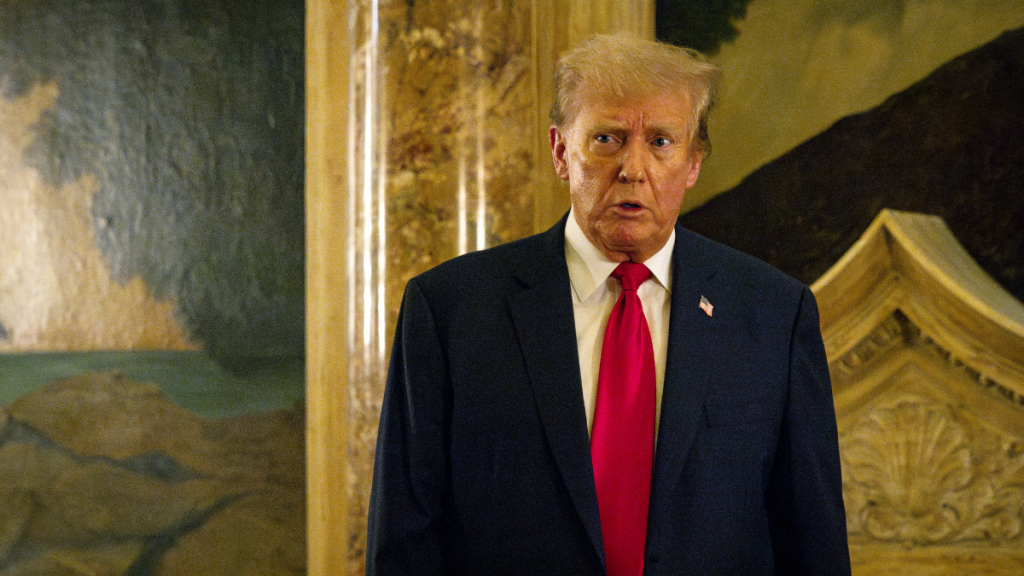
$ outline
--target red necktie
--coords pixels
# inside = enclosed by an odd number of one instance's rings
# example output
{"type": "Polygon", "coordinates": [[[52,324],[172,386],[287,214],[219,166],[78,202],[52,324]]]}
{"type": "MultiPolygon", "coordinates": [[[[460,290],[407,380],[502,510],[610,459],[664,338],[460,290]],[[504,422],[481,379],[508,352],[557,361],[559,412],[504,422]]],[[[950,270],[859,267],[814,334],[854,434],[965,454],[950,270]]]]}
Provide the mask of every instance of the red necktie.
{"type": "Polygon", "coordinates": [[[642,576],[653,460],[656,394],[654,355],[649,329],[636,288],[652,275],[644,264],[624,262],[611,275],[621,280],[623,290],[610,315],[603,342],[591,442],[591,450],[598,500],[607,572],[609,576],[642,576]]]}

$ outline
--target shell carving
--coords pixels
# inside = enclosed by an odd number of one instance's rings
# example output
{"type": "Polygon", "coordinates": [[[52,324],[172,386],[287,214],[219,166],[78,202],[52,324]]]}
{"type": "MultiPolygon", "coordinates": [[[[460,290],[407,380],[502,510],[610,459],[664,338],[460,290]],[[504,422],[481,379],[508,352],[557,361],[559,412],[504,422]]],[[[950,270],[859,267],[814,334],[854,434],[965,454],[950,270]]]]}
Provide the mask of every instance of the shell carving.
{"type": "Polygon", "coordinates": [[[1017,444],[1005,440],[986,430],[972,429],[963,421],[956,419],[950,407],[917,397],[905,397],[894,403],[865,412],[840,439],[849,531],[852,538],[871,541],[901,542],[908,546],[952,543],[971,540],[1000,542],[1020,537],[1023,523],[1024,487],[1012,480],[1019,477],[1024,459],[1017,444]]]}

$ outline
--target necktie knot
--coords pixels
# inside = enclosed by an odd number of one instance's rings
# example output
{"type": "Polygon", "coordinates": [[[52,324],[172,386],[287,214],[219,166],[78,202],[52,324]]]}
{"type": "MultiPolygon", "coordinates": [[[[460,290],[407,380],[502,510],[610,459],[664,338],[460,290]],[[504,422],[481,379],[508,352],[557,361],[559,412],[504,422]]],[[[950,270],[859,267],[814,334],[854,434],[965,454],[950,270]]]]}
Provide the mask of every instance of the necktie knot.
{"type": "Polygon", "coordinates": [[[612,272],[611,276],[619,279],[624,290],[629,290],[634,291],[645,281],[651,276],[651,272],[644,264],[627,261],[619,264],[617,268],[612,272]]]}

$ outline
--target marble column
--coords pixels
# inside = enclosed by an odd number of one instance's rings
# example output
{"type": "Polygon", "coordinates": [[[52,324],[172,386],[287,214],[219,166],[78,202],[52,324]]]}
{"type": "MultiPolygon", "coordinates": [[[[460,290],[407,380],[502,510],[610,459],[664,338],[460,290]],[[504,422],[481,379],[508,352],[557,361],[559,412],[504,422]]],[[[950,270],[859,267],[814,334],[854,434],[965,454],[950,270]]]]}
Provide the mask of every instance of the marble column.
{"type": "MultiPolygon", "coordinates": [[[[618,2],[464,0],[353,0],[346,2],[312,0],[307,3],[307,286],[307,379],[310,575],[362,574],[365,554],[365,523],[377,423],[391,338],[404,285],[411,277],[449,258],[523,237],[550,225],[569,206],[566,191],[553,175],[546,141],[551,65],[558,53],[587,30],[608,31],[630,26],[649,36],[653,18],[624,16],[618,2]]],[[[627,4],[632,12],[653,14],[653,1],[627,4]]]]}

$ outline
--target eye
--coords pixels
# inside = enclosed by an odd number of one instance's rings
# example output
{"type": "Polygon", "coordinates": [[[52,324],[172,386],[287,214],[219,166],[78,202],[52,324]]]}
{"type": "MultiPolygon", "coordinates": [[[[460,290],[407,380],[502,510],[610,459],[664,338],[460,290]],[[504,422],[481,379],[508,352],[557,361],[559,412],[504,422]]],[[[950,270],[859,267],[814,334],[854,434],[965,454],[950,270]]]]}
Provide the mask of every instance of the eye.
{"type": "Polygon", "coordinates": [[[600,134],[595,137],[595,141],[599,144],[610,144],[613,140],[612,136],[605,134],[600,134]]]}
{"type": "Polygon", "coordinates": [[[656,147],[661,148],[671,145],[671,140],[665,137],[657,137],[652,140],[652,144],[656,147]]]}

